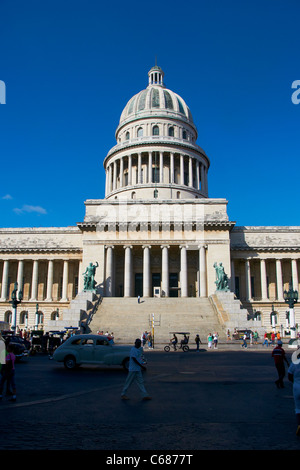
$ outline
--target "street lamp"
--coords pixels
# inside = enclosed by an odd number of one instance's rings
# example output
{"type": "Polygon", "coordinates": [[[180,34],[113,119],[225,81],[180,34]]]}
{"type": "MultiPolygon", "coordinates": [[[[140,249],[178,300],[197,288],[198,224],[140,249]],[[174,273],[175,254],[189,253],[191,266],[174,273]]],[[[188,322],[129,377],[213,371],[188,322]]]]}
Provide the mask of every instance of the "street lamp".
{"type": "Polygon", "coordinates": [[[16,281],[14,284],[14,288],[11,295],[11,301],[8,302],[12,304],[13,314],[11,328],[14,332],[14,334],[16,330],[17,316],[17,308],[18,304],[20,304],[23,299],[23,294],[21,290],[18,293],[18,297],[17,299],[18,284],[16,281]]]}
{"type": "Polygon", "coordinates": [[[35,319],[35,328],[36,332],[38,330],[39,316],[39,306],[37,302],[36,306],[35,319]]]}
{"type": "Polygon", "coordinates": [[[285,290],[283,294],[284,299],[286,303],[288,303],[289,306],[290,320],[291,338],[296,338],[295,318],[294,305],[298,300],[298,291],[294,290],[293,291],[292,283],[290,280],[289,286],[289,290],[287,291],[285,290]]]}
{"type": "Polygon", "coordinates": [[[276,327],[276,312],[274,310],[274,305],[272,305],[272,310],[270,315],[271,319],[271,325],[274,330],[275,333],[276,327]]]}

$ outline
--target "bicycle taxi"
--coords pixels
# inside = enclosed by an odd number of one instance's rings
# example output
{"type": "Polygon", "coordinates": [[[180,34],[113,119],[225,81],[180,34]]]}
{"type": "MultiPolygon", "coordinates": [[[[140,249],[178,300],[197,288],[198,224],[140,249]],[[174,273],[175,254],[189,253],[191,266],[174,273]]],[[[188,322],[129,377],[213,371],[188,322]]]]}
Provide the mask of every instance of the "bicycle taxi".
{"type": "Polygon", "coordinates": [[[189,351],[189,344],[188,346],[189,341],[189,337],[190,333],[188,332],[181,332],[183,331],[177,332],[170,332],[173,336],[168,345],[165,346],[164,349],[165,352],[170,352],[173,347],[174,351],[182,349],[185,352],[189,351]],[[177,336],[178,335],[179,335],[183,337],[180,341],[179,343],[177,336]]]}

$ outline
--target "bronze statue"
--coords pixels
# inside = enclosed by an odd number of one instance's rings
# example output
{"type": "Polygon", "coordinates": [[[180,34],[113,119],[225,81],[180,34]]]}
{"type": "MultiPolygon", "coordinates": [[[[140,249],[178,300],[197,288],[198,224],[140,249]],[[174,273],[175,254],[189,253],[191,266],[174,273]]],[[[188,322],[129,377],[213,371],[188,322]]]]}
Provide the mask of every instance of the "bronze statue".
{"type": "Polygon", "coordinates": [[[95,289],[96,283],[94,279],[95,277],[96,268],[99,266],[98,263],[97,261],[95,265],[92,264],[94,263],[89,263],[89,265],[86,269],[85,273],[83,273],[84,277],[84,291],[91,291],[95,289]]]}
{"type": "Polygon", "coordinates": [[[223,266],[220,262],[218,267],[217,263],[213,263],[215,264],[213,265],[216,271],[216,278],[217,278],[215,282],[217,288],[215,289],[218,291],[229,291],[228,281],[228,277],[227,274],[226,274],[223,266]]]}

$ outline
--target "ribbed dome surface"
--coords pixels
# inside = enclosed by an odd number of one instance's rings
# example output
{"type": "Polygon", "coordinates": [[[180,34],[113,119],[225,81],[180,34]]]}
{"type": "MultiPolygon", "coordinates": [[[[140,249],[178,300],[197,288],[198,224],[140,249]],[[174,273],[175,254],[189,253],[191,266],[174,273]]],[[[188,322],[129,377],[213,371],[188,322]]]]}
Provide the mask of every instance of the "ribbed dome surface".
{"type": "Polygon", "coordinates": [[[119,125],[151,115],[160,116],[164,115],[184,120],[190,122],[193,126],[193,119],[190,111],[184,100],[178,95],[172,91],[160,85],[149,85],[146,89],[139,92],[130,99],[122,112],[119,125]]]}

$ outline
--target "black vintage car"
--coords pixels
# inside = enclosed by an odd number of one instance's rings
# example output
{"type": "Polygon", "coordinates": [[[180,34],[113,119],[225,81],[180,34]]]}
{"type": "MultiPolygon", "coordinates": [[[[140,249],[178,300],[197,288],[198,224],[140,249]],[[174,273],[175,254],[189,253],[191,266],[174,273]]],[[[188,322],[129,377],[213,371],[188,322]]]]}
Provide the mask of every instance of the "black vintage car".
{"type": "Polygon", "coordinates": [[[21,359],[26,358],[29,356],[30,344],[30,342],[24,339],[19,336],[15,335],[11,332],[8,332],[4,333],[3,331],[2,336],[5,342],[6,346],[9,344],[13,346],[13,353],[14,353],[16,357],[16,361],[20,361],[21,359]]]}

